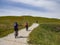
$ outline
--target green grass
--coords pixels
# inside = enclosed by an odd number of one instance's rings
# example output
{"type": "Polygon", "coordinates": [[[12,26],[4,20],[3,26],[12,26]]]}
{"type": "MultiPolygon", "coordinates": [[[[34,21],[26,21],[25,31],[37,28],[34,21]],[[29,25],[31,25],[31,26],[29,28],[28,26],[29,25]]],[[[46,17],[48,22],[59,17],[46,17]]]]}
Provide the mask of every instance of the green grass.
{"type": "Polygon", "coordinates": [[[32,45],[60,45],[60,24],[40,24],[40,26],[31,32],[28,39],[29,40],[28,43],[32,45]]]}
{"type": "Polygon", "coordinates": [[[25,17],[25,16],[22,17],[22,16],[21,17],[16,16],[15,18],[14,16],[6,16],[6,17],[0,17],[0,38],[4,37],[4,36],[6,36],[11,33],[14,32],[14,27],[13,26],[14,26],[14,22],[18,22],[19,25],[19,29],[25,28],[24,27],[26,27],[24,25],[26,21],[29,23],[29,26],[32,24],[33,21],[31,21],[32,19],[29,19],[33,17],[27,17],[27,16],[25,17]],[[20,26],[21,24],[22,26],[20,26]],[[31,22],[30,21],[31,21],[31,22]]]}
{"type": "Polygon", "coordinates": [[[36,23],[37,20],[38,22],[40,25],[40,26],[33,30],[30,34],[28,39],[29,39],[28,43],[34,45],[41,45],[39,44],[44,45],[60,45],[60,19],[55,19],[49,18],[39,17],[25,16],[19,16],[21,17],[15,16],[16,17],[12,16],[6,16],[4,17],[0,17],[0,38],[1,38],[8,35],[9,34],[15,31],[14,30],[13,28],[15,28],[13,26],[14,22],[18,22],[19,25],[23,25],[18,27],[20,28],[19,29],[25,28],[24,27],[24,23],[27,22],[29,23],[29,26],[33,24],[31,23],[36,23]]]}

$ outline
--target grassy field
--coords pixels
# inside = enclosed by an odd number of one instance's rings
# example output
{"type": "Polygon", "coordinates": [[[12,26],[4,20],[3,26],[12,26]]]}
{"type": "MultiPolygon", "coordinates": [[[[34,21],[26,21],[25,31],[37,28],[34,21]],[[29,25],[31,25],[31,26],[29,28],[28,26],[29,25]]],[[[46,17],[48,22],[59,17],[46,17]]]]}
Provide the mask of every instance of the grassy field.
{"type": "Polygon", "coordinates": [[[38,44],[43,45],[60,45],[60,25],[50,24],[40,24],[40,26],[31,32],[28,39],[29,39],[28,43],[34,45],[40,45],[38,44]]]}
{"type": "Polygon", "coordinates": [[[40,23],[39,27],[38,27],[30,33],[28,40],[28,43],[31,45],[60,45],[60,20],[52,19],[48,19],[46,18],[44,19],[45,18],[39,20],[39,25],[40,23]]]}
{"type": "Polygon", "coordinates": [[[37,20],[40,25],[38,26],[40,27],[38,27],[31,32],[28,39],[29,40],[28,43],[34,45],[41,45],[39,44],[44,45],[60,45],[60,19],[46,18],[42,17],[38,17],[26,16],[19,16],[21,17],[15,16],[16,17],[12,16],[7,16],[3,17],[0,17],[0,38],[6,36],[11,33],[14,32],[13,26],[14,22],[18,22],[19,26],[19,29],[24,28],[24,23],[27,22],[29,23],[29,27],[32,23],[36,23],[37,20]],[[21,25],[23,26],[20,26],[21,25]]]}
{"type": "Polygon", "coordinates": [[[11,33],[14,32],[14,22],[18,22],[19,26],[19,29],[26,27],[24,26],[25,22],[27,22],[28,20],[29,26],[32,24],[32,21],[33,23],[32,19],[29,19],[33,17],[26,17],[28,16],[24,17],[26,16],[21,17],[23,16],[19,17],[10,16],[6,16],[4,17],[0,17],[0,38],[6,36],[11,33]],[[30,23],[30,21],[31,21],[31,22],[30,23]],[[20,26],[21,25],[23,26],[20,26]]]}

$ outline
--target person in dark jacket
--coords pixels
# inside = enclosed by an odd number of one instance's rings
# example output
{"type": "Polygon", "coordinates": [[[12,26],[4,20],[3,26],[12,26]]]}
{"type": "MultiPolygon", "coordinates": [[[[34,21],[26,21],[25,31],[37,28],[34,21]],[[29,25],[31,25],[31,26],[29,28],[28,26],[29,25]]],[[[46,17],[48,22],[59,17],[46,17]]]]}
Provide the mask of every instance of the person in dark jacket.
{"type": "Polygon", "coordinates": [[[18,35],[18,24],[19,23],[15,22],[14,25],[15,37],[15,39],[18,35]]]}
{"type": "Polygon", "coordinates": [[[28,22],[26,22],[25,27],[26,27],[26,31],[28,31],[28,22]]]}

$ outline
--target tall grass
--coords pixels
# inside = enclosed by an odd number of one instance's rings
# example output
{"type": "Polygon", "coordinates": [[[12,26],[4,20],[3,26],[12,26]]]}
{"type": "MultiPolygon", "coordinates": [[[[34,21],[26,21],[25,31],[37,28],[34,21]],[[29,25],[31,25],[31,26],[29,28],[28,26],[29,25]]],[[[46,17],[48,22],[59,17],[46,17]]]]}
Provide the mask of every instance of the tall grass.
{"type": "Polygon", "coordinates": [[[60,24],[40,24],[40,26],[31,32],[28,39],[29,40],[28,43],[32,45],[60,45],[60,24]]]}
{"type": "Polygon", "coordinates": [[[33,17],[29,17],[29,18],[28,17],[12,17],[12,16],[0,17],[0,38],[6,36],[11,33],[14,32],[14,22],[17,22],[19,24],[19,30],[25,27],[25,26],[24,26],[25,22],[28,22],[29,23],[29,26],[32,24],[33,21],[31,21],[32,19],[29,19],[33,17]],[[31,21],[31,22],[30,22],[31,21]]]}

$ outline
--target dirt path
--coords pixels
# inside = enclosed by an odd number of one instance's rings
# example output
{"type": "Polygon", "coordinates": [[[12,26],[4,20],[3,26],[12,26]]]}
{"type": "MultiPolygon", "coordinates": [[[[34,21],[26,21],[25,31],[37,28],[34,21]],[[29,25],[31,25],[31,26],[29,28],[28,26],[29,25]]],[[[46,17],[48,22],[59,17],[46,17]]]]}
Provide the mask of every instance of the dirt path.
{"type": "Polygon", "coordinates": [[[25,31],[27,30],[25,28],[20,30],[19,33],[18,38],[15,39],[14,34],[14,33],[11,34],[3,38],[0,38],[0,45],[28,45],[27,42],[28,40],[27,39],[31,31],[38,27],[40,25],[36,23],[33,23],[32,26],[29,27],[29,31],[25,31]]]}

